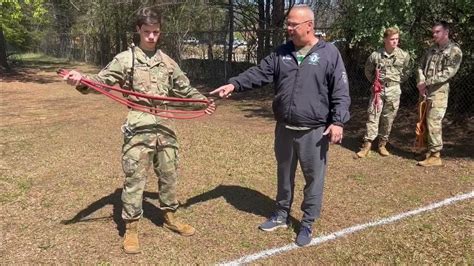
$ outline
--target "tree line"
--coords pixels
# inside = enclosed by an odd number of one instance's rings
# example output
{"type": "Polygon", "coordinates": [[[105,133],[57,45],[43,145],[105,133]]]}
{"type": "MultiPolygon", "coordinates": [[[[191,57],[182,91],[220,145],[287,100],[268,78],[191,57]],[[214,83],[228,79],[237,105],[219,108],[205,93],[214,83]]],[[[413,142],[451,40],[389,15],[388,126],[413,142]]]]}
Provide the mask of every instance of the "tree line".
{"type": "Polygon", "coordinates": [[[77,36],[84,36],[84,60],[100,65],[107,63],[113,55],[125,50],[130,44],[134,33],[133,23],[134,13],[144,6],[155,6],[162,10],[164,15],[163,31],[170,46],[174,48],[171,54],[179,62],[184,39],[190,36],[198,34],[205,37],[208,59],[214,59],[214,43],[225,43],[227,61],[231,63],[234,38],[242,38],[256,47],[257,62],[271,52],[276,45],[285,42],[284,23],[289,10],[296,4],[306,4],[311,6],[316,14],[316,27],[331,28],[327,38],[334,40],[340,40],[349,60],[364,61],[369,52],[380,46],[382,33],[386,27],[397,26],[401,31],[401,47],[412,54],[413,59],[419,56],[428,45],[431,25],[435,20],[445,20],[452,23],[452,38],[459,43],[465,55],[462,72],[466,74],[473,71],[472,53],[474,46],[474,33],[473,0],[439,0],[435,1],[423,0],[380,0],[376,1],[360,0],[128,0],[111,1],[90,0],[0,0],[1,5],[0,52],[0,64],[4,69],[8,69],[8,55],[13,51],[33,51],[41,45],[50,41],[54,35],[59,41],[58,49],[53,50],[54,55],[61,56],[67,55],[67,49],[77,36]],[[235,32],[243,32],[237,37],[235,32]]]}

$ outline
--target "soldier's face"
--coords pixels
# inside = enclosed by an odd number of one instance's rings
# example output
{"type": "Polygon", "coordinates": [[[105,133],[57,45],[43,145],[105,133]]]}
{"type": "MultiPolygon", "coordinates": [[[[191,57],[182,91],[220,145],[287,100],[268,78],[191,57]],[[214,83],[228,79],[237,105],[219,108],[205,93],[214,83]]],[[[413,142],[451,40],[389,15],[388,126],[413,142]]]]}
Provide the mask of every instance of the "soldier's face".
{"type": "Polygon", "coordinates": [[[137,26],[137,31],[140,35],[140,47],[145,49],[148,50],[155,50],[160,34],[160,26],[156,24],[150,25],[143,24],[139,29],[137,26]]]}
{"type": "Polygon", "coordinates": [[[386,49],[394,49],[398,46],[399,40],[399,34],[394,34],[389,36],[385,38],[384,39],[384,45],[386,49]]]}
{"type": "Polygon", "coordinates": [[[441,25],[437,25],[432,28],[432,31],[433,41],[438,44],[444,43],[449,37],[449,31],[443,28],[441,25]]]}

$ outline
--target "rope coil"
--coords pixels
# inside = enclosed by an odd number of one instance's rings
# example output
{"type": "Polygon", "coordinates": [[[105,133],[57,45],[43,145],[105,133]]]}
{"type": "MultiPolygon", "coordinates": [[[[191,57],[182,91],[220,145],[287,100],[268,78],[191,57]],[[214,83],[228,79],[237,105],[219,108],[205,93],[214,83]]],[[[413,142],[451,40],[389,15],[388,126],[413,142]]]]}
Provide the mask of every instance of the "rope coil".
{"type": "MultiPolygon", "coordinates": [[[[147,113],[164,118],[181,119],[192,119],[201,117],[206,115],[205,110],[211,103],[211,101],[207,99],[194,99],[171,97],[151,95],[140,93],[119,88],[100,83],[86,78],[82,78],[79,83],[92,89],[106,96],[119,103],[135,110],[147,113]],[[205,108],[201,110],[171,110],[154,107],[145,106],[113,94],[109,91],[114,91],[122,93],[124,95],[129,95],[148,100],[155,100],[167,102],[195,103],[206,104],[205,108]]],[[[57,71],[60,76],[65,77],[69,74],[69,71],[61,69],[57,71]]]]}
{"type": "Polygon", "coordinates": [[[416,129],[415,131],[416,135],[415,144],[415,148],[422,148],[426,146],[425,140],[426,124],[426,120],[427,106],[427,102],[426,97],[424,97],[419,101],[418,106],[418,111],[419,119],[417,123],[416,124],[416,129]]]}
{"type": "Polygon", "coordinates": [[[373,84],[373,92],[374,94],[373,103],[372,103],[376,111],[376,113],[380,111],[382,106],[382,101],[381,97],[382,85],[380,81],[380,69],[377,68],[375,71],[375,76],[373,84]]]}

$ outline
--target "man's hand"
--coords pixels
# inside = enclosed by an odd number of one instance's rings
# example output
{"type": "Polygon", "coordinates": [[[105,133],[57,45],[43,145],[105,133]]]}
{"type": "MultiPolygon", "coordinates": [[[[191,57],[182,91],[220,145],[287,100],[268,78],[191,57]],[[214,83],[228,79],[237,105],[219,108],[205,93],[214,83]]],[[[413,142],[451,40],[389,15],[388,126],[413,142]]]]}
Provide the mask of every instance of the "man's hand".
{"type": "Polygon", "coordinates": [[[426,84],[425,82],[421,82],[417,84],[417,87],[419,91],[420,96],[425,96],[426,94],[426,84]]]}
{"type": "Polygon", "coordinates": [[[205,108],[205,113],[209,115],[210,115],[214,113],[216,109],[216,105],[214,101],[215,100],[209,99],[210,103],[206,109],[205,108]]]}
{"type": "Polygon", "coordinates": [[[340,143],[342,142],[343,134],[343,127],[337,125],[331,124],[325,131],[323,134],[324,135],[329,135],[330,139],[330,143],[334,144],[335,143],[340,143]]]}
{"type": "Polygon", "coordinates": [[[78,72],[74,70],[71,70],[63,79],[67,81],[67,84],[74,86],[80,85],[79,84],[82,78],[82,75],[78,72]]]}
{"type": "Polygon", "coordinates": [[[235,88],[234,85],[230,84],[228,84],[223,86],[222,86],[211,92],[209,93],[212,95],[218,93],[219,97],[223,98],[227,98],[231,96],[231,92],[233,92],[235,88]]]}

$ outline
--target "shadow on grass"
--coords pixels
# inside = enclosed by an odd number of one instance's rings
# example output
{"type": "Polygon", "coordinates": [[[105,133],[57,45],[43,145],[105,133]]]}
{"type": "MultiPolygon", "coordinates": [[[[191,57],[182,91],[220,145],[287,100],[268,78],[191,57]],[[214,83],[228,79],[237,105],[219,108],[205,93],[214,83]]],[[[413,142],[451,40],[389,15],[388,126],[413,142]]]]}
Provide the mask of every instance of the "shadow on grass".
{"type": "MultiPolygon", "coordinates": [[[[15,82],[30,83],[47,84],[55,82],[58,82],[58,78],[60,77],[41,75],[37,73],[41,70],[37,69],[27,68],[16,68],[10,72],[3,75],[1,81],[4,82],[8,83],[15,82]]],[[[58,68],[54,69],[55,70],[58,68]]]]}
{"type": "Polygon", "coordinates": [[[268,120],[272,120],[273,122],[274,118],[273,111],[268,107],[253,103],[246,103],[244,104],[243,104],[239,107],[241,111],[245,113],[244,117],[248,118],[252,118],[257,117],[264,118],[268,120]]]}
{"type": "MultiPolygon", "coordinates": [[[[211,190],[196,196],[188,199],[186,203],[181,206],[185,207],[189,207],[195,204],[197,204],[222,197],[230,204],[238,210],[268,218],[274,212],[276,204],[275,201],[262,193],[252,189],[244,187],[232,185],[220,185],[211,190]]],[[[292,225],[299,226],[299,222],[297,219],[290,215],[289,220],[292,225]]]]}
{"type": "Polygon", "coordinates": [[[44,75],[38,73],[42,71],[47,72],[55,72],[59,69],[66,68],[75,68],[78,64],[67,59],[63,59],[53,58],[45,56],[37,56],[32,58],[22,59],[18,59],[14,61],[11,67],[11,70],[2,74],[2,82],[16,82],[33,83],[46,84],[60,81],[59,76],[44,75]]]}
{"type": "MultiPolygon", "coordinates": [[[[213,189],[200,195],[188,199],[185,204],[179,206],[187,208],[193,205],[210,200],[216,199],[220,197],[225,197],[226,201],[239,210],[265,217],[270,217],[275,207],[275,201],[260,192],[248,188],[237,186],[220,185],[213,189]]],[[[121,198],[122,188],[114,190],[114,192],[92,203],[84,209],[77,213],[73,218],[66,220],[62,220],[61,224],[67,225],[82,222],[90,222],[113,219],[116,224],[118,233],[122,237],[125,232],[125,225],[121,216],[122,212],[122,203],[121,198]],[[111,216],[99,217],[88,217],[93,213],[108,205],[113,205],[113,212],[111,216]]],[[[156,225],[162,227],[164,220],[162,211],[152,203],[147,200],[149,199],[158,200],[158,193],[154,192],[144,192],[143,209],[143,217],[148,219],[156,225]]],[[[299,227],[299,221],[290,215],[290,223],[299,227]]]]}
{"type": "MultiPolygon", "coordinates": [[[[66,220],[62,220],[61,223],[65,225],[73,224],[81,222],[93,222],[95,221],[112,219],[116,223],[118,232],[120,236],[123,236],[125,232],[125,225],[121,216],[122,212],[122,203],[121,199],[122,189],[115,189],[115,192],[104,197],[92,203],[87,207],[76,214],[73,218],[66,220]],[[88,216],[107,205],[113,205],[113,213],[111,216],[92,218],[88,218],[88,216]]],[[[160,209],[146,199],[158,199],[158,193],[154,192],[144,192],[143,209],[143,217],[151,221],[158,226],[163,226],[164,219],[163,218],[163,213],[160,209]]]]}

